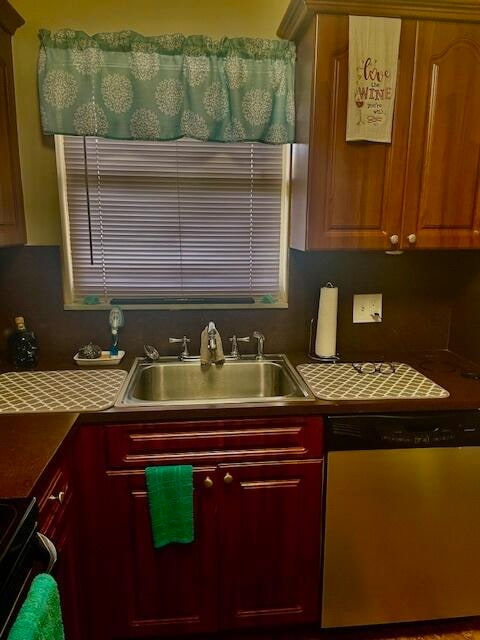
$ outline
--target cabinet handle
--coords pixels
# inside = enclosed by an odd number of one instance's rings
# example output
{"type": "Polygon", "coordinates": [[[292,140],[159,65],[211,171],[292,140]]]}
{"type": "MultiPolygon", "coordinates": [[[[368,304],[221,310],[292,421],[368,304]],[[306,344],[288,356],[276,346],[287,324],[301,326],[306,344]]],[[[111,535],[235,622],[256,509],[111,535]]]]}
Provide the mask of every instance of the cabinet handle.
{"type": "Polygon", "coordinates": [[[204,487],[208,489],[212,487],[214,483],[212,479],[208,476],[204,479],[204,487]]]}
{"type": "Polygon", "coordinates": [[[409,243],[412,244],[416,243],[417,238],[416,235],[417,234],[409,234],[407,238],[409,243]]]}
{"type": "Polygon", "coordinates": [[[57,501],[61,504],[63,504],[65,497],[65,492],[63,491],[61,491],[56,495],[53,494],[49,496],[48,500],[51,501],[57,501]]]}
{"type": "Polygon", "coordinates": [[[233,476],[229,473],[227,472],[224,477],[224,483],[227,484],[231,484],[233,481],[233,476]]]}
{"type": "Polygon", "coordinates": [[[395,234],[391,236],[390,237],[390,241],[392,245],[395,245],[399,243],[399,236],[395,234]]]}

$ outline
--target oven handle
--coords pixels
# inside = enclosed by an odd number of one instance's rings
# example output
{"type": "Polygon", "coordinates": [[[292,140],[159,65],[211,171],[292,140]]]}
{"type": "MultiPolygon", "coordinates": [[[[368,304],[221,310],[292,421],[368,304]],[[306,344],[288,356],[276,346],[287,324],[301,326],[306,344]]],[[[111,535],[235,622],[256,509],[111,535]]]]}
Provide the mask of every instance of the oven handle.
{"type": "Polygon", "coordinates": [[[40,549],[43,560],[44,556],[47,564],[45,571],[47,573],[51,573],[52,570],[57,561],[58,557],[56,548],[54,544],[48,537],[38,531],[36,534],[40,549]]]}

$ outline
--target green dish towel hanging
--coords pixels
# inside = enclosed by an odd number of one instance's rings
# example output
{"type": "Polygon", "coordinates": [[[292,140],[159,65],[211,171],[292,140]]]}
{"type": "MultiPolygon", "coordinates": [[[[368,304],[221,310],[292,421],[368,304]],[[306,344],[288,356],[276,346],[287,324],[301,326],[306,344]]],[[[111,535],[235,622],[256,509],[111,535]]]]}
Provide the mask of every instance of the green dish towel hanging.
{"type": "Polygon", "coordinates": [[[160,548],[170,543],[192,543],[194,538],[193,503],[193,467],[189,465],[180,465],[176,466],[165,466],[147,467],[145,471],[154,547],[160,548]]]}
{"type": "Polygon", "coordinates": [[[26,599],[21,608],[8,636],[8,640],[64,640],[64,634],[58,588],[54,578],[47,574],[40,574],[33,581],[26,599]]]}

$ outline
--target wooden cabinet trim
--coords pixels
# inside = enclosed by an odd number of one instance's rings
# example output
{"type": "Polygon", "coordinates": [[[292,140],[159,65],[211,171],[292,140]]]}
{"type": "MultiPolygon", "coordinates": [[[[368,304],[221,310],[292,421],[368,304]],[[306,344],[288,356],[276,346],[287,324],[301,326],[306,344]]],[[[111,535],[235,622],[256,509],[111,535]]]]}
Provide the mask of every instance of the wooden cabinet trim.
{"type": "Polygon", "coordinates": [[[312,15],[316,13],[394,17],[430,20],[476,22],[480,22],[480,5],[476,2],[467,2],[460,0],[434,0],[417,2],[413,0],[380,0],[374,3],[368,0],[292,0],[289,5],[277,32],[278,37],[297,40],[302,34],[312,15]]]}
{"type": "Polygon", "coordinates": [[[106,428],[106,445],[107,467],[111,469],[143,467],[153,464],[177,464],[182,461],[186,463],[203,464],[233,460],[238,461],[248,461],[289,458],[299,459],[321,456],[323,449],[323,435],[322,420],[318,418],[308,418],[276,419],[267,420],[244,420],[173,423],[162,425],[113,425],[106,428]]]}
{"type": "Polygon", "coordinates": [[[5,31],[11,35],[13,35],[17,29],[25,23],[24,19],[20,15],[6,0],[0,0],[0,27],[5,31]]]}
{"type": "Polygon", "coordinates": [[[291,465],[304,467],[303,466],[323,464],[323,458],[313,458],[315,459],[299,460],[282,460],[280,459],[268,461],[227,463],[220,463],[216,466],[222,470],[226,470],[234,468],[253,468],[251,469],[260,468],[274,468],[280,464],[284,467],[291,465]]]}

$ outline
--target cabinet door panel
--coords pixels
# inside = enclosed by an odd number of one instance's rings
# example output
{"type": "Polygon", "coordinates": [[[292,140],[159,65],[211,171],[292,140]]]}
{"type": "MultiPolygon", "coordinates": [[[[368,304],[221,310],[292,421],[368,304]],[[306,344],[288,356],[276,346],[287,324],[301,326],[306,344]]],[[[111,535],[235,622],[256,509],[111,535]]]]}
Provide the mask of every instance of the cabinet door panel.
{"type": "Polygon", "coordinates": [[[320,559],[321,539],[320,529],[322,485],[322,461],[219,465],[219,483],[224,485],[220,502],[220,542],[222,587],[220,611],[224,628],[235,629],[302,622],[317,621],[319,613],[320,559]],[[226,485],[223,479],[229,480],[231,474],[232,482],[226,485]]]}
{"type": "Polygon", "coordinates": [[[415,233],[417,247],[467,247],[480,246],[480,205],[478,198],[480,159],[480,30],[478,25],[420,22],[418,26],[417,47],[405,208],[404,244],[408,245],[407,236],[415,233]]]}
{"type": "Polygon", "coordinates": [[[109,599],[112,603],[106,628],[112,629],[112,637],[125,638],[214,630],[216,623],[216,585],[217,569],[213,556],[215,549],[215,508],[214,503],[215,485],[208,489],[202,484],[207,475],[214,479],[215,468],[203,468],[195,471],[194,480],[195,542],[188,544],[171,544],[156,550],[153,545],[144,473],[129,473],[113,472],[107,475],[107,493],[109,500],[107,519],[112,548],[107,560],[110,589],[109,599]]]}
{"type": "Polygon", "coordinates": [[[20,244],[25,242],[25,233],[18,149],[14,93],[11,48],[11,38],[0,27],[0,167],[0,245],[11,244],[20,244]]]}
{"type": "Polygon", "coordinates": [[[74,508],[72,503],[67,509],[55,534],[55,543],[58,554],[58,561],[54,569],[54,574],[59,587],[66,640],[82,640],[83,636],[82,608],[81,604],[83,596],[79,587],[79,574],[78,557],[79,553],[78,534],[75,521],[74,508]]]}
{"type": "Polygon", "coordinates": [[[355,230],[361,232],[379,232],[387,227],[386,213],[383,204],[384,182],[390,178],[386,175],[389,162],[390,145],[362,142],[346,142],[345,137],[348,95],[348,45],[333,56],[333,88],[331,110],[334,118],[328,143],[331,157],[327,172],[326,227],[328,231],[347,232],[355,230]]]}
{"type": "Polygon", "coordinates": [[[348,93],[348,16],[323,16],[318,16],[316,74],[313,128],[310,150],[310,170],[309,175],[310,191],[308,234],[308,248],[388,248],[390,235],[400,235],[405,163],[408,133],[409,105],[411,91],[415,22],[405,20],[402,25],[394,120],[391,144],[367,142],[346,142],[347,97],[348,93]]]}

